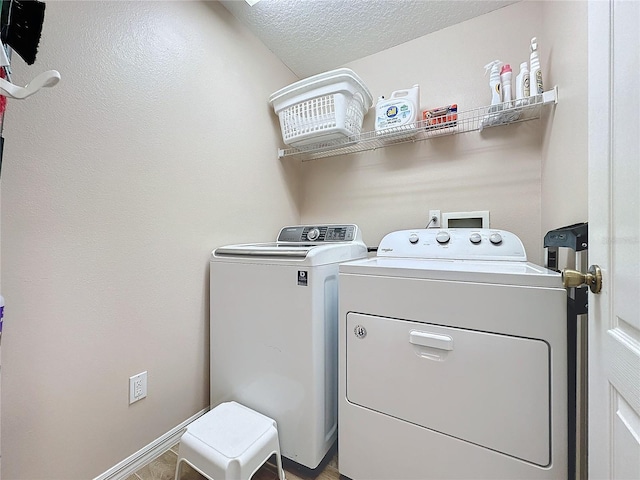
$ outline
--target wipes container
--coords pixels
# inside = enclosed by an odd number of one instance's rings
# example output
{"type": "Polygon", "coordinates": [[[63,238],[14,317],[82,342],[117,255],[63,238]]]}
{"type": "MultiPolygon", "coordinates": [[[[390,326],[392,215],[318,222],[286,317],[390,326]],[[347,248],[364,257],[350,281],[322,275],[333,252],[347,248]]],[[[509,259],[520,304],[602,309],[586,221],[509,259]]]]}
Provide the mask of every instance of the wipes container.
{"type": "Polygon", "coordinates": [[[388,99],[380,97],[376,105],[376,115],[375,130],[377,134],[383,134],[400,133],[404,136],[411,136],[418,132],[416,122],[419,118],[420,102],[419,85],[414,85],[412,88],[403,90],[394,91],[388,99]]]}
{"type": "Polygon", "coordinates": [[[372,107],[373,99],[370,92],[362,80],[350,69],[342,68],[313,76],[299,81],[281,89],[271,95],[269,101],[279,118],[284,143],[302,150],[343,145],[354,143],[361,132],[364,115],[372,107]]]}
{"type": "Polygon", "coordinates": [[[456,126],[458,118],[457,109],[458,109],[457,104],[453,104],[423,111],[423,122],[426,130],[444,129],[456,126]]]}

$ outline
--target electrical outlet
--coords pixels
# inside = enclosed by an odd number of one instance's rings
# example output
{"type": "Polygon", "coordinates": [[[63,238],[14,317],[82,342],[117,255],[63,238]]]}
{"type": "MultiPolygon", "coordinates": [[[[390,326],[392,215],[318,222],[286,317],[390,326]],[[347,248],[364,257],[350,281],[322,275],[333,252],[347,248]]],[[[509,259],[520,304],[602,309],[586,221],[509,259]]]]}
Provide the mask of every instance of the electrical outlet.
{"type": "Polygon", "coordinates": [[[147,371],[135,375],[129,378],[129,405],[144,398],[147,396],[147,371]]]}
{"type": "Polygon", "coordinates": [[[430,210],[429,213],[429,228],[437,228],[441,227],[441,211],[439,210],[430,210]]]}

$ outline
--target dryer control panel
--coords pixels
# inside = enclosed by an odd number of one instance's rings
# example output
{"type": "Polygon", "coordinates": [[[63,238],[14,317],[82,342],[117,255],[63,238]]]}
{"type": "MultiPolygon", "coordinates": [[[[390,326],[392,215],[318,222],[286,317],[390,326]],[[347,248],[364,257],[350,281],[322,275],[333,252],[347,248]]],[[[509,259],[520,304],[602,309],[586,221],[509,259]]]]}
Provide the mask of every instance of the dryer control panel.
{"type": "Polygon", "coordinates": [[[361,241],[361,236],[357,226],[353,224],[336,225],[332,224],[330,225],[311,225],[291,226],[282,228],[277,239],[278,242],[310,243],[341,242],[361,241]]]}
{"type": "Polygon", "coordinates": [[[450,229],[422,229],[398,231],[387,234],[382,240],[378,248],[377,256],[382,257],[470,260],[484,260],[527,261],[525,249],[520,239],[514,234],[508,231],[491,229],[448,228],[450,229]]]}

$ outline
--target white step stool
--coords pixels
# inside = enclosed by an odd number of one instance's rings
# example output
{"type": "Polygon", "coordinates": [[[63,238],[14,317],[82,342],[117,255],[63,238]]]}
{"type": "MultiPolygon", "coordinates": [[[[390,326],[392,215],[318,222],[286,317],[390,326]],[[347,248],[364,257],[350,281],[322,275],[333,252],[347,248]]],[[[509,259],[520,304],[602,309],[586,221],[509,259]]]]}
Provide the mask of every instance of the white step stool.
{"type": "Polygon", "coordinates": [[[280,480],[285,480],[280,451],[276,421],[235,402],[227,402],[219,405],[190,424],[180,439],[178,458],[176,468],[175,480],[179,480],[183,461],[187,463],[201,474],[212,480],[249,480],[260,467],[275,453],[280,480]]]}

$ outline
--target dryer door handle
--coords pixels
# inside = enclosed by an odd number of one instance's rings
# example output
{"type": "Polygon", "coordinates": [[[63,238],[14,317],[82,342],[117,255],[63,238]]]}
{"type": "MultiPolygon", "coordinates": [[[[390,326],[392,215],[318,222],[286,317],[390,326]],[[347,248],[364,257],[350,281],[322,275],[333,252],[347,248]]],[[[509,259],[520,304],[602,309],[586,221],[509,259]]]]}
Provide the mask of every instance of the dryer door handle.
{"type": "Polygon", "coordinates": [[[449,351],[453,350],[453,338],[447,335],[433,333],[415,330],[411,330],[409,341],[411,344],[434,348],[449,351]]]}

